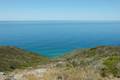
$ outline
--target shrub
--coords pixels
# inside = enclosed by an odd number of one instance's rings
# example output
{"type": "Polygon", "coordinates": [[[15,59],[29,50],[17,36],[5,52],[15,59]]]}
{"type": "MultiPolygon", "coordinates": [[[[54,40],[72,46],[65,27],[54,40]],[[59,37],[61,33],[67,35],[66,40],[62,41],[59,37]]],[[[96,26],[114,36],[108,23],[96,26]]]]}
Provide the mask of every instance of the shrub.
{"type": "Polygon", "coordinates": [[[114,77],[116,77],[120,76],[120,68],[117,67],[117,64],[120,63],[120,56],[112,56],[110,57],[103,62],[103,64],[107,67],[103,69],[105,70],[103,71],[106,75],[106,73],[110,73],[113,74],[114,77]]]}

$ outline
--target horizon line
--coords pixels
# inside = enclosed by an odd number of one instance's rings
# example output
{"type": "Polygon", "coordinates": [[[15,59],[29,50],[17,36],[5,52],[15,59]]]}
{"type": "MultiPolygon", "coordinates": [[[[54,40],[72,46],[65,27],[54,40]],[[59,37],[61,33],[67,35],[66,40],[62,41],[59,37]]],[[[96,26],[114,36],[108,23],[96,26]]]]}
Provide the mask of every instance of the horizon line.
{"type": "Polygon", "coordinates": [[[120,21],[120,20],[57,20],[59,19],[54,20],[50,19],[52,20],[0,20],[1,21],[120,21]]]}

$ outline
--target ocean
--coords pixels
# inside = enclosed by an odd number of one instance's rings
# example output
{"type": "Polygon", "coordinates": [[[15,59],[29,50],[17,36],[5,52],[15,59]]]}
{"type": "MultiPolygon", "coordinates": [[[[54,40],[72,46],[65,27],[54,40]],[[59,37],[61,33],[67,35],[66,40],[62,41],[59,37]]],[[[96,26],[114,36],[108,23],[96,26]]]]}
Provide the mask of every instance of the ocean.
{"type": "Polygon", "coordinates": [[[0,21],[0,46],[14,46],[25,49],[29,51],[35,52],[49,57],[54,57],[62,55],[65,53],[66,53],[75,49],[82,48],[88,48],[105,45],[112,46],[119,46],[120,44],[120,22],[116,21],[107,22],[93,22],[71,21],[0,21]]]}

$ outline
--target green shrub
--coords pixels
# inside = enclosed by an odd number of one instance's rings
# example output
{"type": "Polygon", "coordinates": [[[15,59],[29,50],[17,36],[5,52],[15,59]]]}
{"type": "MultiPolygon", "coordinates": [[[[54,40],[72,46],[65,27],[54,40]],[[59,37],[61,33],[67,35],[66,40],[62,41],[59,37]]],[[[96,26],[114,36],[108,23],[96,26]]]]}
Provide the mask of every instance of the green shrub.
{"type": "Polygon", "coordinates": [[[29,52],[19,48],[7,46],[0,46],[0,71],[10,71],[18,68],[23,69],[27,67],[33,67],[38,65],[41,64],[47,63],[49,60],[47,57],[42,56],[35,53],[29,52]]]}
{"type": "Polygon", "coordinates": [[[106,72],[109,73],[113,74],[114,77],[116,77],[120,76],[120,68],[117,67],[117,64],[120,63],[120,56],[112,56],[110,57],[103,62],[103,63],[106,67],[104,71],[106,74],[106,72]]]}

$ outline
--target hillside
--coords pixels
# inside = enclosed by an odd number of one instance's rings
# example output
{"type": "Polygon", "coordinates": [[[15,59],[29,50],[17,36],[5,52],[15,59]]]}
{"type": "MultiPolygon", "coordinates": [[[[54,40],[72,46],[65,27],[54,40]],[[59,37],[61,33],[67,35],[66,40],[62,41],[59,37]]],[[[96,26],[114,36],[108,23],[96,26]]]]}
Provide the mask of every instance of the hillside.
{"type": "Polygon", "coordinates": [[[0,72],[3,71],[9,71],[13,70],[17,68],[24,68],[34,66],[41,64],[43,64],[47,62],[48,62],[48,58],[47,58],[43,56],[41,56],[35,53],[29,52],[19,48],[7,46],[0,46],[0,72]]]}
{"type": "Polygon", "coordinates": [[[100,73],[101,76],[104,77],[108,77],[112,76],[115,77],[120,78],[120,47],[110,46],[100,46],[95,48],[85,49],[79,50],[79,49],[72,52],[68,55],[65,55],[64,58],[67,64],[72,66],[73,67],[88,67],[93,69],[100,73]]]}
{"type": "Polygon", "coordinates": [[[66,80],[120,80],[120,47],[114,46],[100,46],[95,48],[79,49],[75,50],[72,52],[66,54],[62,57],[57,60],[58,62],[56,63],[56,67],[54,67],[52,71],[51,69],[46,75],[50,77],[46,80],[52,80],[52,78],[56,76],[57,74],[58,78],[62,78],[66,80]]]}
{"type": "MultiPolygon", "coordinates": [[[[1,80],[41,80],[120,80],[120,47],[118,46],[99,46],[95,48],[78,49],[68,53],[61,57],[50,60],[49,63],[46,64],[41,67],[34,68],[34,67],[31,69],[25,69],[11,72],[6,75],[2,75],[1,80]]],[[[12,47],[0,47],[0,65],[1,63],[0,68],[2,70],[12,70],[15,68],[21,68],[38,65],[48,62],[48,60],[47,58],[42,56],[38,56],[37,54],[30,53],[18,48],[12,47]]]]}

